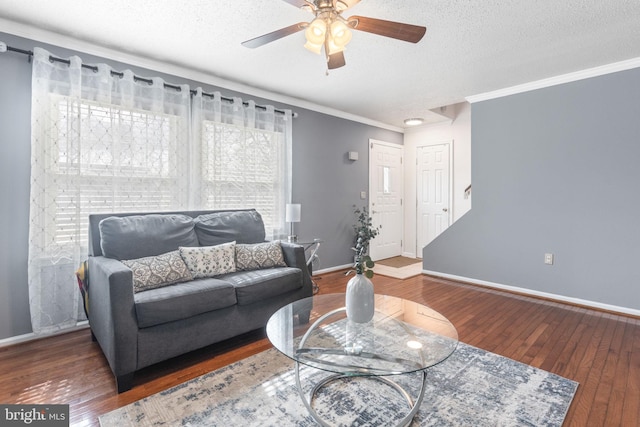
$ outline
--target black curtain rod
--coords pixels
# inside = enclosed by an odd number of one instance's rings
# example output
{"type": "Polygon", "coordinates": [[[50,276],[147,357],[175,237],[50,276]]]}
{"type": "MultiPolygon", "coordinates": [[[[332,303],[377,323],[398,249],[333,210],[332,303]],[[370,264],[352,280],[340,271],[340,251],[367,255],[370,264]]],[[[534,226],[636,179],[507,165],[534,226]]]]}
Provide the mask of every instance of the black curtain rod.
{"type": "MultiPolygon", "coordinates": [[[[30,63],[34,54],[33,51],[16,48],[7,45],[7,51],[10,51],[27,55],[30,63]]],[[[61,58],[50,55],[48,59],[52,62],[58,62],[70,65],[71,61],[68,59],[61,58]]],[[[152,80],[134,75],[134,81],[140,81],[149,84],[153,84],[152,80]]],[[[164,83],[164,87],[179,91],[183,90],[180,86],[167,83],[164,83]]],[[[90,65],[82,63],[81,67],[97,72],[98,71],[98,67],[94,65],[90,65]]],[[[123,78],[124,73],[111,70],[111,75],[123,78]]],[[[203,92],[202,95],[207,97],[214,98],[216,94],[203,92]]],[[[221,99],[227,102],[233,102],[233,98],[221,96],[221,99]]],[[[267,110],[266,106],[256,104],[255,107],[263,110],[267,110]]],[[[285,110],[273,109],[275,113],[285,114],[285,110]]],[[[196,94],[197,90],[191,90],[190,93],[192,96],[196,94]]],[[[249,102],[243,101],[243,105],[248,106],[249,102]]],[[[298,113],[292,113],[292,117],[296,117],[298,113]]]]}
{"type": "Polygon", "coordinates": [[[12,46],[7,46],[7,50],[10,51],[11,51],[24,54],[29,56],[29,60],[30,62],[32,55],[33,57],[33,52],[28,50],[25,50],[17,48],[11,47],[12,46]]]}

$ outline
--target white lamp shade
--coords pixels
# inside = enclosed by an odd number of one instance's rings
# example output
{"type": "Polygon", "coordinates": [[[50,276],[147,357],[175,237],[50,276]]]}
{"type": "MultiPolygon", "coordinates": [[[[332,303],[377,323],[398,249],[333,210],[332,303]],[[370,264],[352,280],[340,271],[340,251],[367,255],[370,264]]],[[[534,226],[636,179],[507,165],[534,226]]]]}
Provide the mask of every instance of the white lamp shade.
{"type": "Polygon", "coordinates": [[[308,41],[307,41],[304,46],[307,49],[314,53],[319,54],[321,53],[322,44],[314,44],[308,41]]]}
{"type": "Polygon", "coordinates": [[[341,21],[337,20],[332,23],[330,28],[331,32],[331,38],[336,45],[337,46],[343,49],[348,44],[352,37],[351,32],[346,24],[341,21]]]}
{"type": "Polygon", "coordinates": [[[301,205],[299,204],[286,204],[285,217],[285,221],[288,222],[300,222],[301,216],[301,205]]]}
{"type": "Polygon", "coordinates": [[[327,42],[327,47],[329,55],[340,52],[344,51],[344,46],[338,45],[334,42],[334,40],[330,38],[327,42]]]}
{"type": "Polygon", "coordinates": [[[323,19],[315,18],[310,24],[307,28],[305,32],[305,36],[307,41],[304,47],[313,52],[317,54],[320,54],[323,45],[325,41],[326,33],[327,29],[326,24],[323,19]]]}
{"type": "Polygon", "coordinates": [[[326,24],[323,19],[317,18],[310,23],[305,32],[305,36],[308,42],[312,44],[321,44],[324,42],[327,29],[326,24]]]}

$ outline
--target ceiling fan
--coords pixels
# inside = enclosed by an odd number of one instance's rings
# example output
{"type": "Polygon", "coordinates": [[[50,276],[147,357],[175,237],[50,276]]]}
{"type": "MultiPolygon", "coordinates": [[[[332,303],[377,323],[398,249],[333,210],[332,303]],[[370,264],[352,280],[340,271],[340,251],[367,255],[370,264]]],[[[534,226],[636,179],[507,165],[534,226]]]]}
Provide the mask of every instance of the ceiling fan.
{"type": "Polygon", "coordinates": [[[346,64],[343,51],[351,38],[351,30],[357,30],[414,43],[420,42],[426,31],[426,27],[359,16],[343,17],[342,13],[357,4],[362,0],[283,0],[292,5],[311,12],[316,16],[311,22],[300,22],[243,42],[242,45],[249,48],[256,48],[289,35],[305,30],[306,43],[304,47],[319,55],[323,48],[329,69],[339,68],[346,64]]]}

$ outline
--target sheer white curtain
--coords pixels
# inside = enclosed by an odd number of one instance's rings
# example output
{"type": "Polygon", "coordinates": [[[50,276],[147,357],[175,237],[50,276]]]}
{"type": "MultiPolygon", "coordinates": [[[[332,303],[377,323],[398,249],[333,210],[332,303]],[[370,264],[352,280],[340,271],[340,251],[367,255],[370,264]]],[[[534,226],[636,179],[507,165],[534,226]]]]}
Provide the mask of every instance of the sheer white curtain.
{"type": "Polygon", "coordinates": [[[70,57],[69,64],[50,60],[50,53],[38,47],[34,50],[32,84],[32,147],[28,282],[33,333],[44,334],[71,327],[84,317],[74,271],[87,255],[87,218],[89,213],[181,209],[188,206],[190,162],[189,141],[190,93],[188,85],[180,86],[180,90],[166,88],[162,79],[154,78],[149,82],[138,80],[130,70],[114,76],[108,65],[100,64],[94,70],[82,67],[80,57],[70,57]]]}
{"type": "Polygon", "coordinates": [[[198,87],[192,101],[192,123],[195,170],[198,176],[194,204],[202,208],[255,208],[262,214],[268,239],[280,238],[286,234],[285,205],[290,202],[292,174],[292,111],[276,112],[272,106],[256,106],[253,101],[243,102],[239,97],[230,102],[224,100],[218,91],[208,96],[198,87]]]}

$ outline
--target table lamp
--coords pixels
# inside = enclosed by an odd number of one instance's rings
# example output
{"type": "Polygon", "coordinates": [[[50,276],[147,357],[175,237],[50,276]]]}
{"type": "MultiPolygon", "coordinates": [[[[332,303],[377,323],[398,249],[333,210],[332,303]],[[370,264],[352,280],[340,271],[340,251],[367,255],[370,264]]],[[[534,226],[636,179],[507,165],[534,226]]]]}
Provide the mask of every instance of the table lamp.
{"type": "Polygon", "coordinates": [[[290,233],[287,239],[290,242],[297,242],[297,237],[294,233],[294,223],[300,222],[301,214],[301,204],[286,204],[285,221],[290,223],[290,233]]]}

